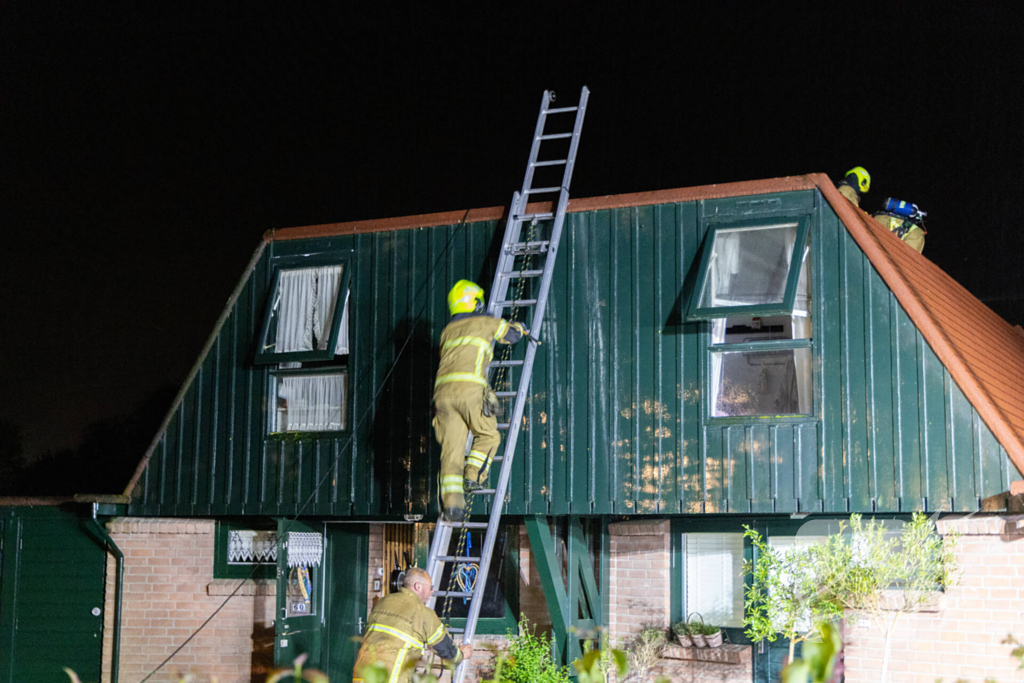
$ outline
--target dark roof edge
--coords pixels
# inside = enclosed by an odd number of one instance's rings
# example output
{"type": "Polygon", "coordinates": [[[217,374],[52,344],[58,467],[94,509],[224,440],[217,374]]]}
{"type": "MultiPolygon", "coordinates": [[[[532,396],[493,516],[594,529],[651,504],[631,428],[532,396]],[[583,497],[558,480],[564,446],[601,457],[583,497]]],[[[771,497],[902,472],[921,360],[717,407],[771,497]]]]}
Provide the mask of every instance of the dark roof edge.
{"type": "MultiPolygon", "coordinates": [[[[809,175],[768,179],[616,195],[570,199],[567,212],[578,212],[673,203],[811,189],[815,189],[815,183],[809,175]]],[[[504,206],[358,221],[287,228],[268,231],[264,236],[265,241],[277,241],[412,229],[426,227],[499,220],[505,216],[507,210],[504,206]]],[[[529,203],[527,212],[536,213],[551,211],[552,202],[529,203]]]]}
{"type": "Polygon", "coordinates": [[[923,303],[914,286],[905,277],[875,236],[862,225],[859,210],[837,191],[829,179],[824,174],[812,174],[808,177],[813,179],[848,231],[877,270],[913,322],[1002,446],[1019,471],[1024,475],[1024,447],[1019,436],[983,384],[967,364],[954,344],[923,303]]]}

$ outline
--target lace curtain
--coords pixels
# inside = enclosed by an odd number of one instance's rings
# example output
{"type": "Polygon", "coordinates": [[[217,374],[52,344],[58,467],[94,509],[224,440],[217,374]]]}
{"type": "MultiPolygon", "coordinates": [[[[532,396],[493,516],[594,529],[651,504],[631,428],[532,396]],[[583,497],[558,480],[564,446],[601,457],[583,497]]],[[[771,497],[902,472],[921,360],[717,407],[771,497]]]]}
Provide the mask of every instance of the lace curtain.
{"type": "MultiPolygon", "coordinates": [[[[330,266],[285,270],[281,272],[278,290],[278,298],[273,309],[276,320],[275,350],[279,353],[314,350],[314,339],[318,350],[326,350],[337,303],[343,270],[341,265],[330,266]]],[[[348,317],[349,291],[346,289],[341,324],[335,355],[349,354],[349,322],[348,317]]]]}
{"type": "Polygon", "coordinates": [[[346,376],[343,372],[338,374],[285,376],[278,379],[278,396],[285,400],[285,409],[279,413],[279,423],[276,431],[339,431],[345,429],[344,414],[346,376]]]}

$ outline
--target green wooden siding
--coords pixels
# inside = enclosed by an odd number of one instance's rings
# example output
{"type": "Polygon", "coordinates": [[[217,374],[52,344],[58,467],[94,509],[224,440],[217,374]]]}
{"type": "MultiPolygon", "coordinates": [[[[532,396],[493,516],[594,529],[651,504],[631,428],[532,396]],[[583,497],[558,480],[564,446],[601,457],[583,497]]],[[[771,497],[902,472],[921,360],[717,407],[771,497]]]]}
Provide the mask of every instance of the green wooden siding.
{"type": "MultiPolygon", "coordinates": [[[[508,511],[516,515],[824,512],[976,509],[980,498],[1004,491],[1018,473],[830,208],[815,190],[789,193],[574,213],[568,217],[516,461],[511,476],[508,511]],[[787,419],[708,419],[702,383],[707,375],[707,323],[684,323],[702,241],[710,223],[754,217],[799,214],[811,216],[815,417],[787,419]]],[[[429,409],[439,336],[447,320],[446,293],[451,283],[464,276],[489,286],[500,237],[494,222],[270,243],[155,450],[128,509],[132,515],[295,515],[313,492],[303,515],[388,516],[435,513],[438,449],[431,430],[429,409]],[[348,259],[351,266],[350,434],[267,438],[268,368],[251,364],[254,341],[275,267],[305,257],[348,259]]]]}
{"type": "Polygon", "coordinates": [[[0,508],[0,682],[63,683],[68,680],[62,667],[72,668],[85,681],[99,681],[102,647],[106,554],[102,547],[85,533],[78,518],[62,508],[0,508]]]}

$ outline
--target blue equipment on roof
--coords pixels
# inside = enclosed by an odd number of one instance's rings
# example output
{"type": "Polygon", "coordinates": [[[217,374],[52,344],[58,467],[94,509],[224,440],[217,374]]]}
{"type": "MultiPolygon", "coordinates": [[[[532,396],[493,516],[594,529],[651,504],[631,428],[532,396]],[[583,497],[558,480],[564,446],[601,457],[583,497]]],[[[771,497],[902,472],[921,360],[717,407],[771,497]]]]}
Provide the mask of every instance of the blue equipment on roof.
{"type": "Polygon", "coordinates": [[[926,212],[920,210],[917,205],[890,197],[886,199],[883,211],[895,216],[913,221],[920,221],[926,216],[926,212]]]}

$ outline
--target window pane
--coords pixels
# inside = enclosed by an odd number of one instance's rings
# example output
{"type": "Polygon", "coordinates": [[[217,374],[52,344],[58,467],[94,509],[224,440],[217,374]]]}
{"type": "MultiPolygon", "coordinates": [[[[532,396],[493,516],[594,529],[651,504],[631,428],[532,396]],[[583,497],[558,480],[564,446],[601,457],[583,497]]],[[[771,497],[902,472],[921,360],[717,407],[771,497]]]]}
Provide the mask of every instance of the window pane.
{"type": "Polygon", "coordinates": [[[707,624],[729,627],[741,627],[743,622],[744,582],[742,573],[743,555],[743,535],[739,533],[694,533],[684,535],[685,561],[685,608],[687,613],[699,613],[707,624]]]}
{"type": "Polygon", "coordinates": [[[274,413],[271,417],[272,433],[340,431],[347,429],[347,372],[326,374],[276,376],[274,394],[277,398],[274,413]]]}
{"type": "Polygon", "coordinates": [[[715,232],[711,255],[698,308],[709,308],[780,303],[784,301],[790,263],[797,233],[798,222],[766,226],[720,229],[715,232]]]}
{"type": "Polygon", "coordinates": [[[810,415],[812,408],[813,389],[811,348],[757,351],[711,352],[712,417],[787,415],[810,415]]]}
{"type": "MultiPolygon", "coordinates": [[[[329,340],[343,272],[343,265],[282,270],[271,308],[268,331],[263,344],[262,353],[281,353],[326,350],[329,340]]],[[[341,326],[335,354],[348,354],[348,290],[344,297],[341,326]]]]}
{"type": "Polygon", "coordinates": [[[777,340],[808,339],[812,338],[811,320],[809,316],[794,316],[781,315],[777,316],[731,316],[726,319],[712,320],[712,344],[730,344],[777,340]]]}

